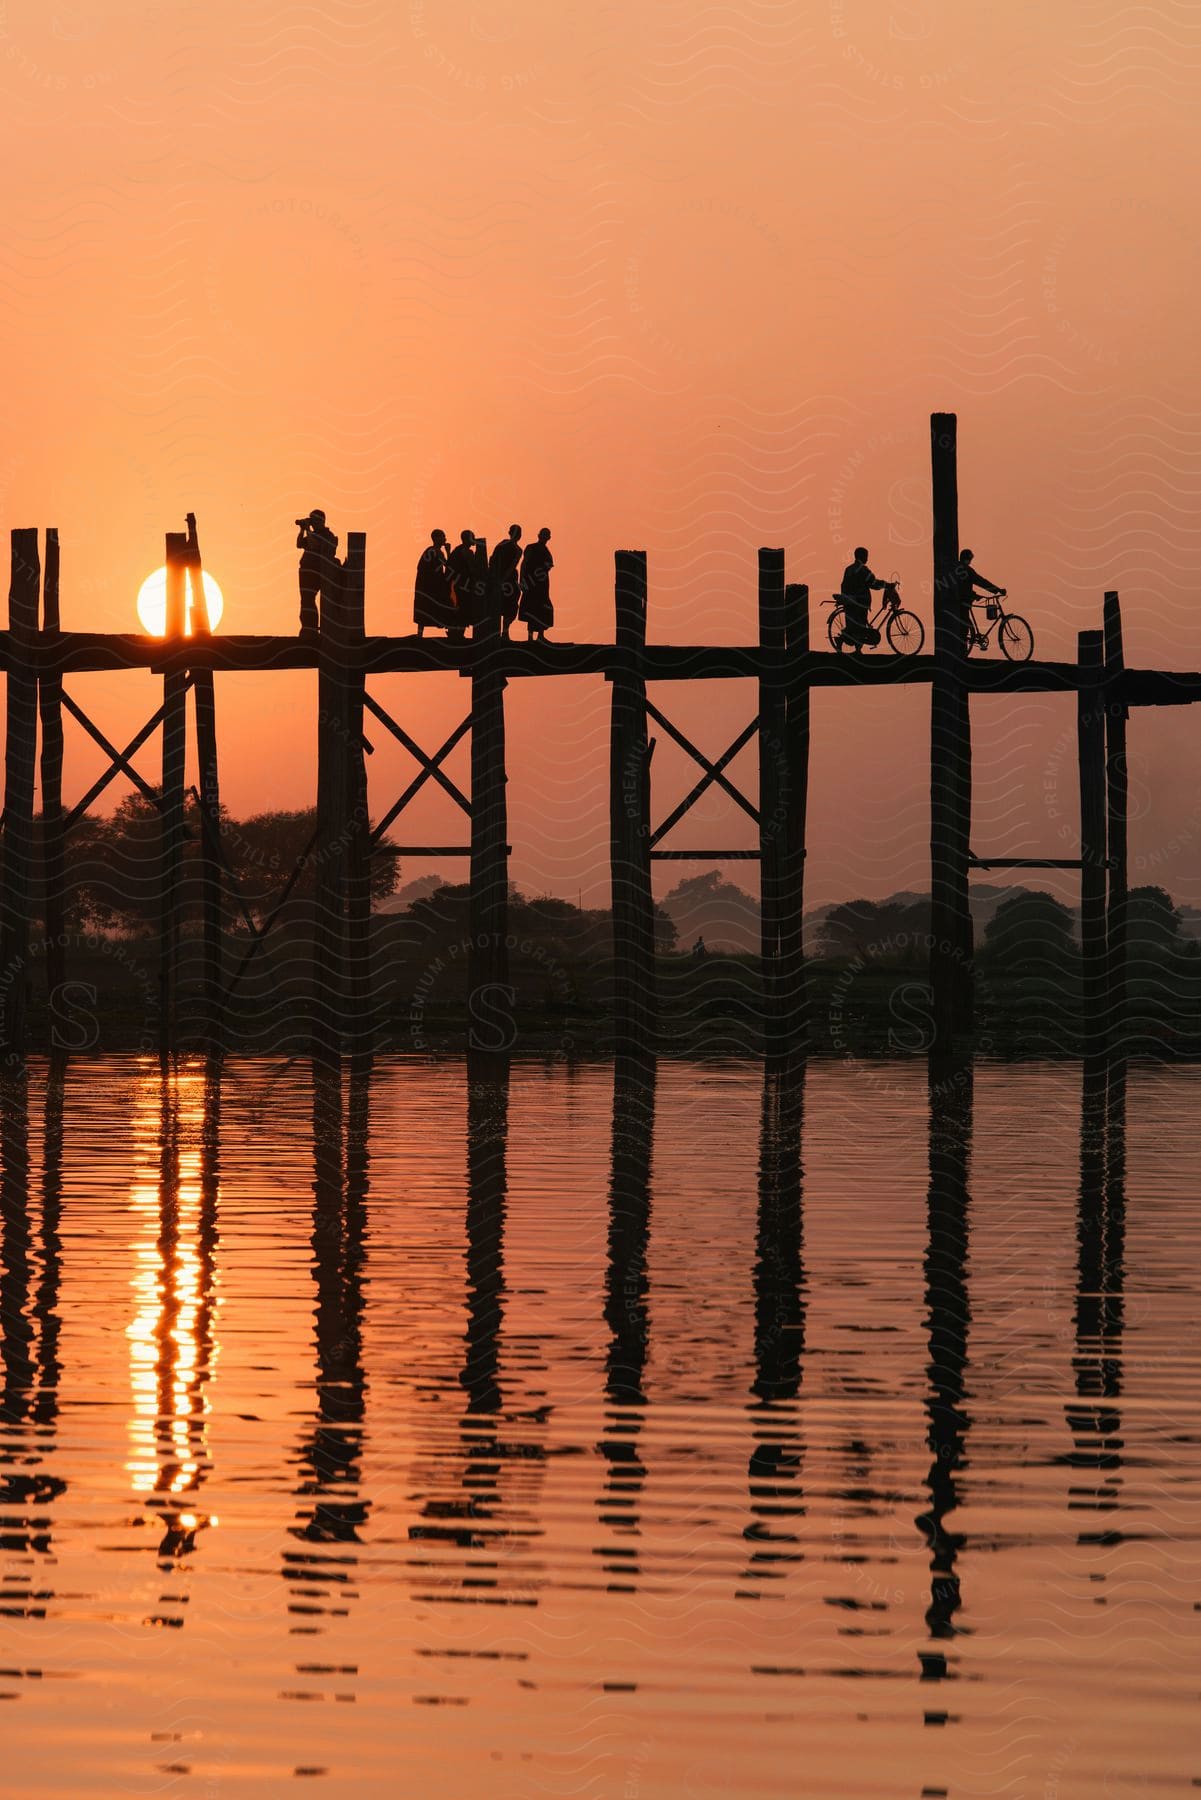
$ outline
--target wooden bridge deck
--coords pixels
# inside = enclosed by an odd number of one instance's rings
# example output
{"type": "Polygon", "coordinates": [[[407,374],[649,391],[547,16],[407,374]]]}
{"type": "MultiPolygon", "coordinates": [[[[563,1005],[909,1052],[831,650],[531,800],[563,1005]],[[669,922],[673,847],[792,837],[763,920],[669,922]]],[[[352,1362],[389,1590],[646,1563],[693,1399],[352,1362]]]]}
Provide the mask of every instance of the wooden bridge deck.
{"type": "MultiPolygon", "coordinates": [[[[418,642],[413,636],[368,636],[352,648],[326,649],[325,664],[363,674],[452,672],[522,678],[625,674],[657,681],[720,679],[770,680],[773,674],[814,687],[869,687],[931,683],[936,665],[932,655],[903,658],[880,654],[858,657],[811,651],[791,657],[758,645],[702,646],[651,644],[633,651],[613,644],[496,642],[452,644],[443,639],[418,642]]],[[[209,669],[228,673],[317,669],[319,646],[292,636],[235,634],[190,640],[172,653],[159,637],[91,632],[39,632],[16,640],[10,631],[0,631],[0,669],[18,667],[43,676],[143,668],[160,674],[175,668],[209,669]]],[[[965,663],[967,688],[976,693],[1075,692],[1102,684],[1103,675],[1073,662],[1034,660],[1024,664],[981,658],[965,663]]],[[[1110,684],[1113,696],[1128,705],[1187,704],[1201,700],[1201,672],[1128,668],[1110,684]]]]}

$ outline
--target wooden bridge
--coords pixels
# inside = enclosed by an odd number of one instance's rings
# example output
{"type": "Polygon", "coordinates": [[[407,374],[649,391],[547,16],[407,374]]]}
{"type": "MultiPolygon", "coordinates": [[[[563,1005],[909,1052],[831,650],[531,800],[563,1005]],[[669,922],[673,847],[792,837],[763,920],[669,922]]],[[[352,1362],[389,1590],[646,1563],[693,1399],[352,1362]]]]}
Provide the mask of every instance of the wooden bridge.
{"type": "Polygon", "coordinates": [[[811,649],[808,587],[787,582],[782,550],[759,550],[759,642],[735,647],[648,644],[646,553],[616,552],[614,642],[606,644],[510,643],[489,620],[464,644],[365,634],[365,536],[351,533],[339,591],[325,600],[315,639],[208,633],[196,532],[166,534],[167,626],[165,638],[61,629],[57,532],[13,530],[8,631],[0,631],[0,659],[8,694],[0,899],[0,1051],[19,1058],[25,1048],[32,899],[43,896],[48,989],[66,979],[65,848],[68,832],[119,775],[130,781],[160,814],[159,959],[161,1048],[175,1047],[188,703],[193,698],[201,827],[205,1044],[220,1046],[227,987],[221,923],[233,878],[222,855],[215,675],[314,668],[318,673],[317,831],[267,920],[246,919],[254,949],[267,936],[303,867],[316,870],[314,1049],[329,1056],[371,1047],[370,856],[377,854],[470,858],[472,988],[506,984],[507,834],[504,695],[509,680],[596,674],[611,683],[610,819],[617,1046],[625,1050],[653,1045],[655,1026],[652,866],[656,860],[759,861],[765,1037],[770,1054],[792,1055],[806,1048],[803,906],[811,689],[923,683],[931,686],[931,976],[936,1050],[949,1054],[972,1033],[972,932],[967,890],[972,868],[1079,869],[1087,1054],[1104,1056],[1115,1044],[1124,1005],[1127,869],[1126,721],[1131,707],[1201,701],[1201,674],[1125,668],[1118,593],[1104,594],[1101,629],[1079,633],[1077,661],[970,661],[959,625],[954,569],[959,555],[955,415],[931,417],[934,606],[933,654],[913,657],[840,655],[811,649]],[[1076,694],[1082,849],[1077,859],[998,858],[971,847],[971,695],[1067,691],[1076,694]],[[724,751],[710,756],[682,731],[647,689],[657,683],[750,679],[758,684],[758,712],[724,751]],[[458,672],[471,686],[467,714],[441,746],[428,753],[367,688],[373,675],[458,672]],[[63,686],[67,676],[128,669],[150,670],[163,678],[163,704],[128,744],[116,746],[63,686]],[[373,828],[368,818],[364,723],[369,714],[412,755],[418,772],[373,828]],[[673,835],[696,801],[715,784],[756,824],[757,849],[677,844],[673,835]],[[385,845],[383,837],[429,780],[441,787],[469,822],[464,843],[385,845]],[[683,748],[701,772],[690,793],[656,824],[652,809],[653,726],[683,748]],[[107,759],[102,776],[70,807],[62,795],[64,713],[89,735],[107,759]],[[724,771],[752,738],[759,744],[759,797],[747,797],[724,771]],[[470,737],[471,788],[465,793],[443,767],[452,749],[470,737]],[[41,870],[35,870],[34,792],[40,721],[41,870]],[[134,759],[157,735],[162,759],[150,781],[134,759]],[[186,585],[191,581],[195,635],[185,637],[186,585]]]}

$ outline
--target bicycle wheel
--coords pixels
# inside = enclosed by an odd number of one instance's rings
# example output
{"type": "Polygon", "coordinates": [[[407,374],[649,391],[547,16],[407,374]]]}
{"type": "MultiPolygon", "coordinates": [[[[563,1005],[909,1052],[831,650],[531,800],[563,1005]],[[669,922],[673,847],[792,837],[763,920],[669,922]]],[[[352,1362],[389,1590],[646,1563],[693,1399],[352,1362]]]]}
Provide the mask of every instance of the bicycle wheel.
{"type": "Polygon", "coordinates": [[[1031,658],[1034,646],[1033,633],[1026,620],[1016,614],[1004,614],[999,622],[998,635],[1001,649],[1007,659],[1014,662],[1025,662],[1031,658]]]}
{"type": "Polygon", "coordinates": [[[903,609],[898,609],[890,615],[886,625],[886,635],[890,647],[898,656],[913,656],[919,654],[924,644],[924,627],[920,619],[912,613],[903,609]]]}
{"type": "Polygon", "coordinates": [[[846,624],[845,608],[836,605],[830,612],[827,625],[828,636],[832,649],[839,652],[842,648],[842,639],[846,624]]]}

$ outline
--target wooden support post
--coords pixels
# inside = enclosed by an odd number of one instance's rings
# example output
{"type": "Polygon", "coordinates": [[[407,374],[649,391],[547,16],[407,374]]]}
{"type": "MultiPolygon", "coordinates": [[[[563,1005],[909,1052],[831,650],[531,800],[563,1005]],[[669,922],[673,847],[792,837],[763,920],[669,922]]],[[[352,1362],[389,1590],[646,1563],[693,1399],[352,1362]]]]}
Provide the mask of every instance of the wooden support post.
{"type": "Polygon", "coordinates": [[[318,656],[318,763],[314,909],[312,1054],[327,1061],[340,1055],[344,1009],[345,907],[349,833],[348,717],[344,590],[345,572],[338,564],[331,575],[329,590],[322,588],[318,656]]]}
{"type": "MultiPolygon", "coordinates": [[[[348,795],[346,989],[349,1042],[353,1054],[359,1056],[372,1050],[375,1032],[372,972],[371,839],[363,729],[365,680],[361,667],[347,671],[345,689],[348,795]]],[[[350,533],[343,578],[344,628],[349,645],[362,645],[365,629],[365,533],[350,533]]]]}
{"type": "MultiPolygon", "coordinates": [[[[184,796],[185,790],[187,674],[181,666],[165,673],[162,736],[162,780],[160,800],[159,902],[160,906],[159,1017],[160,1054],[166,1054],[175,1047],[178,1023],[177,1000],[180,901],[184,834],[184,796]]],[[[165,634],[169,645],[176,648],[183,642],[186,613],[187,537],[182,533],[166,533],[165,548],[166,582],[165,634]]]]}
{"type": "Polygon", "coordinates": [[[971,934],[968,875],[970,836],[971,778],[970,721],[965,673],[965,634],[955,570],[958,560],[957,423],[955,414],[934,414],[931,418],[934,589],[933,596],[935,662],[931,706],[931,942],[930,965],[933,1012],[933,1053],[944,1056],[953,1053],[956,1035],[969,1033],[972,1025],[971,934]]]}
{"type": "MultiPolygon", "coordinates": [[[[484,666],[474,669],[471,678],[471,831],[468,980],[469,1050],[511,1049],[511,1044],[497,1045],[492,1025],[486,1042],[478,1042],[474,1024],[484,1017],[510,1011],[514,997],[508,987],[508,956],[506,944],[508,907],[506,738],[504,708],[505,678],[484,666]]],[[[473,638],[485,656],[499,644],[500,619],[491,609],[474,627],[473,638]]]]}
{"type": "MultiPolygon", "coordinates": [[[[55,996],[62,988],[66,972],[65,917],[65,826],[62,799],[64,744],[62,717],[62,677],[58,669],[44,661],[39,682],[39,706],[41,726],[41,843],[43,912],[46,946],[46,982],[49,1013],[48,1032],[50,1049],[54,1049],[55,996]]],[[[61,630],[59,584],[60,565],[58,531],[50,528],[46,533],[41,629],[48,634],[61,630]]]]}
{"type": "Polygon", "coordinates": [[[647,563],[645,552],[619,551],[615,555],[616,645],[625,662],[612,673],[610,775],[611,874],[614,969],[615,1041],[619,1054],[651,1048],[655,1017],[655,969],[654,914],[650,850],[650,785],[645,682],[639,660],[646,641],[647,563]]]}
{"type": "Polygon", "coordinates": [[[1106,899],[1107,894],[1105,696],[1103,681],[1103,633],[1096,631],[1079,632],[1078,641],[1082,684],[1078,692],[1077,709],[1081,860],[1082,1045],[1087,1064],[1104,1057],[1108,1021],[1106,899]]]}
{"type": "Polygon", "coordinates": [[[37,529],[12,529],[9,622],[12,653],[7,675],[7,704],[3,830],[3,892],[0,898],[0,1049],[6,1070],[14,1074],[24,1067],[29,979],[29,921],[33,840],[33,799],[37,738],[37,681],[30,653],[38,623],[40,568],[37,529]]]}
{"type": "Polygon", "coordinates": [[[1125,669],[1119,594],[1114,590],[1104,594],[1104,637],[1108,891],[1107,914],[1107,970],[1109,1013],[1108,1053],[1126,1054],[1126,1026],[1128,874],[1128,815],[1127,708],[1117,696],[1115,685],[1125,669]]]}
{"type": "Polygon", "coordinates": [[[214,681],[212,669],[193,671],[200,808],[200,884],[201,890],[203,965],[202,983],[205,1048],[214,1051],[221,1047],[223,1015],[223,890],[221,866],[221,820],[214,681]]]}
{"type": "MultiPolygon", "coordinates": [[[[782,894],[780,941],[782,1048],[790,1054],[808,1047],[808,1023],[803,931],[810,726],[810,691],[808,685],[790,674],[785,717],[787,790],[779,870],[782,894]]],[[[809,650],[809,591],[806,584],[789,584],[785,590],[785,653],[790,671],[800,667],[809,650]]]]}
{"type": "Polygon", "coordinates": [[[787,765],[787,690],[785,683],[785,562],[783,549],[761,548],[758,553],[758,593],[759,637],[765,668],[759,683],[759,817],[761,940],[760,952],[765,1053],[777,1056],[782,1048],[781,942],[784,902],[781,862],[790,786],[787,765]]]}
{"type": "MultiPolygon", "coordinates": [[[[214,678],[212,668],[201,667],[190,670],[194,692],[200,821],[200,877],[203,963],[202,982],[203,1039],[207,1052],[221,1049],[223,1030],[223,891],[221,861],[221,821],[214,678]]],[[[193,636],[201,641],[212,636],[203,586],[203,573],[194,515],[189,514],[187,545],[193,636]]]]}
{"type": "Polygon", "coordinates": [[[955,1032],[969,1039],[974,1031],[974,933],[970,902],[970,853],[972,798],[972,750],[969,690],[964,680],[958,687],[956,698],[956,768],[958,775],[956,817],[956,956],[955,1032]]]}

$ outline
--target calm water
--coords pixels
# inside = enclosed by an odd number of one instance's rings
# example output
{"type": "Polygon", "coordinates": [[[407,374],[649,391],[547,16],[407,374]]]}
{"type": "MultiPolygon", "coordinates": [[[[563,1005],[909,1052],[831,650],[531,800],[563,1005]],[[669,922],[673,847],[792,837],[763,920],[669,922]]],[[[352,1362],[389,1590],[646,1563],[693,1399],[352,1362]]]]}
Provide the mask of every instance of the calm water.
{"type": "Polygon", "coordinates": [[[604,1068],[514,1064],[509,1081],[469,1081],[461,1063],[384,1062],[345,1093],[301,1064],[230,1063],[219,1073],[117,1060],[33,1073],[3,1107],[0,1472],[0,1644],[4,1796],[446,1796],[446,1800],[985,1796],[1065,1800],[1185,1793],[1200,1787],[1201,1526],[1199,1070],[1132,1071],[1123,1109],[1082,1112],[1080,1071],[1066,1066],[986,1067],[931,1114],[921,1065],[811,1066],[802,1089],[768,1086],[758,1065],[660,1066],[654,1087],[604,1068]]]}

